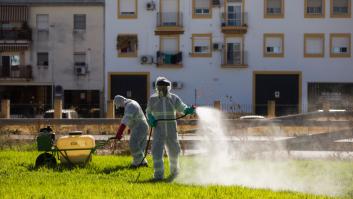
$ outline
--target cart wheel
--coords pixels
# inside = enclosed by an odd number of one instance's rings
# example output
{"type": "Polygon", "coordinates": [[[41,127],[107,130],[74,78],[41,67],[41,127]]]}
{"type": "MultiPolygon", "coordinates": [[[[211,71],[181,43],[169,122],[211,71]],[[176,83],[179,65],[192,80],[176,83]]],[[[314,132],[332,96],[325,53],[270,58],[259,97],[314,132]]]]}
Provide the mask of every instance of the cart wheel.
{"type": "Polygon", "coordinates": [[[42,167],[44,166],[48,168],[54,168],[57,164],[55,157],[52,154],[48,153],[43,153],[41,154],[37,157],[36,162],[35,164],[36,168],[42,167]]]}

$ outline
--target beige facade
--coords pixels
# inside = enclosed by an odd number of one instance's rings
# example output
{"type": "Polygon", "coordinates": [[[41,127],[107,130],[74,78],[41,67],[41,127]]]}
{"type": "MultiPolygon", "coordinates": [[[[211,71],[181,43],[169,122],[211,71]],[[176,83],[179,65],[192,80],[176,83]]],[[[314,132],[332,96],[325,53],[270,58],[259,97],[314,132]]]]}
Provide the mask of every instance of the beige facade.
{"type": "Polygon", "coordinates": [[[63,89],[76,90],[102,90],[103,72],[103,41],[104,23],[103,18],[104,6],[33,6],[30,10],[30,26],[33,27],[33,42],[31,54],[33,64],[38,62],[37,52],[48,52],[49,64],[48,68],[39,66],[34,68],[34,76],[36,81],[43,82],[53,82],[57,85],[61,85],[63,89]],[[75,70],[75,64],[74,57],[75,53],[85,53],[85,60],[87,71],[77,74],[75,70]],[[37,15],[48,15],[49,23],[49,28],[48,32],[39,30],[36,24],[37,15]],[[86,30],[74,30],[74,14],[86,15],[86,30]]]}
{"type": "Polygon", "coordinates": [[[104,1],[94,0],[82,2],[74,1],[48,1],[44,3],[36,0],[18,1],[11,1],[10,3],[0,2],[1,10],[10,10],[16,7],[26,10],[27,15],[11,20],[12,15],[0,17],[5,20],[0,21],[2,35],[11,35],[0,38],[0,67],[0,94],[10,99],[13,107],[21,104],[21,110],[14,108],[10,113],[16,117],[26,116],[35,117],[42,116],[44,111],[53,108],[54,96],[62,96],[64,108],[76,109],[82,117],[99,116],[99,111],[104,104],[103,92],[104,62],[104,1]],[[29,36],[24,39],[22,35],[23,24],[27,24],[29,31],[29,36]],[[19,59],[17,65],[11,60],[19,59]],[[16,30],[15,37],[12,30],[16,30]]]}

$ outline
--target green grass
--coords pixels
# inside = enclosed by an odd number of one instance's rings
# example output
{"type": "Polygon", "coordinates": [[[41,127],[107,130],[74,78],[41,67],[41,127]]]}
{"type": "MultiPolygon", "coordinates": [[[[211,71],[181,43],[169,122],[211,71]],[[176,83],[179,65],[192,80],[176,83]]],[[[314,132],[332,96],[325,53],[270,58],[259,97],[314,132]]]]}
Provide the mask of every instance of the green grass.
{"type": "MultiPolygon", "coordinates": [[[[147,181],[152,177],[153,171],[152,167],[135,170],[127,168],[131,161],[130,157],[106,156],[94,156],[91,164],[84,168],[78,168],[70,169],[66,168],[48,169],[42,168],[38,170],[34,169],[34,162],[39,152],[6,150],[0,151],[0,198],[160,198],[250,198],[296,198],[300,199],[305,198],[332,198],[327,196],[320,196],[286,191],[276,192],[270,190],[260,189],[253,189],[237,186],[207,186],[185,185],[172,182],[164,182],[154,183],[147,181]],[[138,182],[135,181],[140,172],[140,176],[138,182]]],[[[345,198],[349,198],[348,194],[345,198]]],[[[309,166],[305,163],[304,166],[309,166]]]]}

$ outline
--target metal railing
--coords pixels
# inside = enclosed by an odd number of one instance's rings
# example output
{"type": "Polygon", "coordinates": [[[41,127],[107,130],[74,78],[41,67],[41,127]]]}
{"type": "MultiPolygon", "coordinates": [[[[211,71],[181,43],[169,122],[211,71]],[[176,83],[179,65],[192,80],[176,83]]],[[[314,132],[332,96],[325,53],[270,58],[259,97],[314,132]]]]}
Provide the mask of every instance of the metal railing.
{"type": "Polygon", "coordinates": [[[180,12],[158,12],[157,15],[157,27],[182,27],[183,25],[183,14],[180,12]]]}
{"type": "Polygon", "coordinates": [[[278,7],[269,7],[271,8],[267,8],[267,14],[272,15],[280,15],[282,11],[282,9],[278,7]]]}
{"type": "Polygon", "coordinates": [[[320,15],[322,12],[322,7],[307,7],[307,13],[313,15],[320,15]]]}
{"type": "Polygon", "coordinates": [[[227,52],[223,55],[222,64],[225,65],[247,65],[248,63],[248,52],[246,51],[235,51],[233,52],[227,52]]]}
{"type": "Polygon", "coordinates": [[[248,22],[247,15],[247,13],[245,12],[242,12],[233,14],[227,13],[222,13],[222,15],[221,19],[222,19],[221,23],[222,27],[230,26],[235,27],[246,27],[248,22]]]}
{"type": "Polygon", "coordinates": [[[17,66],[0,66],[0,78],[8,78],[15,79],[20,78],[31,79],[33,78],[32,73],[32,66],[30,65],[19,65],[17,66]]]}
{"type": "Polygon", "coordinates": [[[333,9],[333,13],[338,14],[347,14],[348,12],[348,7],[338,7],[334,6],[333,9]]]}
{"type": "Polygon", "coordinates": [[[0,40],[27,40],[31,41],[32,39],[32,33],[31,29],[24,29],[20,30],[0,30],[0,40]]]}
{"type": "Polygon", "coordinates": [[[157,64],[160,65],[170,65],[181,64],[182,62],[182,52],[174,53],[170,53],[158,51],[157,54],[157,64]]]}

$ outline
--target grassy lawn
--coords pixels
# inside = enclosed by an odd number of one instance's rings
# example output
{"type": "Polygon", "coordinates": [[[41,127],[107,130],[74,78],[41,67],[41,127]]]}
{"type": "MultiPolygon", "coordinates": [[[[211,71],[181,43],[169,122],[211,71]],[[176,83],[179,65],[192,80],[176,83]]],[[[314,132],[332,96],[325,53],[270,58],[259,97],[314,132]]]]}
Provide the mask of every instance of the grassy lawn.
{"type": "MultiPolygon", "coordinates": [[[[46,169],[43,168],[38,170],[34,169],[34,164],[36,157],[40,153],[29,151],[0,150],[0,198],[160,198],[261,198],[296,198],[300,199],[307,198],[332,198],[327,196],[321,196],[285,191],[274,192],[270,190],[245,188],[240,186],[192,185],[186,185],[175,182],[164,182],[154,183],[147,181],[151,178],[153,171],[152,167],[142,168],[137,170],[129,169],[130,157],[106,156],[94,156],[91,164],[84,168],[66,169],[68,168],[46,169]],[[135,180],[140,172],[140,176],[137,182],[135,180]]],[[[353,196],[346,193],[346,198],[353,196]]],[[[352,173],[353,169],[346,171],[352,173]]],[[[311,165],[303,164],[307,167],[311,165]]],[[[182,176],[184,179],[188,176],[182,176]]],[[[352,168],[351,162],[349,167],[352,168]]],[[[352,177],[351,173],[348,177],[352,177]]],[[[353,179],[349,179],[351,183],[353,179]]],[[[346,165],[341,168],[346,168],[346,165]]],[[[341,179],[344,181],[348,179],[341,179]]]]}

